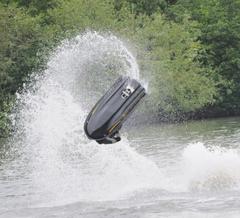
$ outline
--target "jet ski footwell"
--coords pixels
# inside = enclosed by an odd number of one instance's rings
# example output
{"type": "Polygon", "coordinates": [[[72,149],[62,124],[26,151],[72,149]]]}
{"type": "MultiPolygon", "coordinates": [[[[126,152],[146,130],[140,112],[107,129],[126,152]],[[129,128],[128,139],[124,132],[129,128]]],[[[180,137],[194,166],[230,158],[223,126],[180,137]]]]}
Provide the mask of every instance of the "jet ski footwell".
{"type": "Polygon", "coordinates": [[[102,97],[96,104],[88,115],[84,124],[84,129],[87,136],[90,139],[96,140],[99,144],[111,144],[117,142],[121,140],[119,132],[124,122],[128,118],[130,114],[140,101],[146,94],[145,90],[138,81],[129,77],[125,76],[125,77],[121,76],[102,97]]]}

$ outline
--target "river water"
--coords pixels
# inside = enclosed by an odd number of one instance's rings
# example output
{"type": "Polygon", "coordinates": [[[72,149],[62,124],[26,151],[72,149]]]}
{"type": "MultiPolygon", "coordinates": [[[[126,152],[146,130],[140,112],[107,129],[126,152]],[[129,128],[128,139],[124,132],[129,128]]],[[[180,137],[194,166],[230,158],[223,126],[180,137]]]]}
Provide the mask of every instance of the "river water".
{"type": "MultiPolygon", "coordinates": [[[[139,108],[134,114],[139,116],[132,117],[126,127],[122,131],[122,141],[112,145],[100,145],[87,139],[83,131],[83,123],[89,110],[114,80],[123,73],[139,80],[147,87],[152,85],[140,78],[137,61],[122,41],[110,34],[104,35],[94,32],[88,32],[68,41],[64,41],[49,58],[45,71],[30,78],[30,83],[26,84],[22,92],[16,94],[17,100],[11,116],[15,134],[0,146],[0,217],[6,218],[31,217],[52,217],[115,218],[119,217],[134,218],[182,217],[186,218],[205,217],[240,217],[240,118],[233,118],[188,122],[180,124],[164,125],[149,124],[137,126],[133,119],[141,119],[141,111],[147,107],[139,108]]],[[[154,114],[154,103],[150,108],[154,114]]],[[[148,90],[148,97],[152,92],[148,90]]]]}
{"type": "Polygon", "coordinates": [[[150,218],[161,217],[239,217],[240,211],[240,155],[239,151],[240,131],[240,118],[228,118],[203,121],[186,122],[182,124],[141,126],[125,132],[125,140],[119,144],[98,146],[94,142],[87,145],[89,154],[83,154],[79,158],[78,166],[68,164],[63,165],[62,161],[54,159],[55,163],[47,162],[52,166],[38,167],[30,169],[27,162],[32,162],[18,157],[14,160],[4,162],[3,155],[1,160],[0,189],[0,217],[89,217],[93,218],[106,217],[145,217],[150,218]],[[86,172],[75,172],[75,169],[86,172]],[[45,176],[43,179],[36,176],[45,176]],[[62,165],[56,167],[56,163],[62,165]]]}

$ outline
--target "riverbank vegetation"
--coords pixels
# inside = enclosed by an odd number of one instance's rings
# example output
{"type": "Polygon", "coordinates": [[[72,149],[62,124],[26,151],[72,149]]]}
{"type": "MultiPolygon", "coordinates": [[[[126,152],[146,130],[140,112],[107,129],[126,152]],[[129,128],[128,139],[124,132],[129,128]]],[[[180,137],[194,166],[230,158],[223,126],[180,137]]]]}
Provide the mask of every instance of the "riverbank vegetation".
{"type": "Polygon", "coordinates": [[[55,46],[64,38],[73,36],[87,30],[110,31],[119,36],[130,40],[138,49],[138,59],[142,73],[147,76],[151,83],[150,108],[155,108],[160,119],[164,116],[164,120],[172,120],[196,117],[202,117],[240,114],[240,0],[214,0],[210,1],[204,0],[70,0],[0,0],[0,136],[6,136],[9,123],[8,114],[15,97],[16,91],[20,89],[32,73],[40,71],[44,68],[49,52],[55,46]]]}

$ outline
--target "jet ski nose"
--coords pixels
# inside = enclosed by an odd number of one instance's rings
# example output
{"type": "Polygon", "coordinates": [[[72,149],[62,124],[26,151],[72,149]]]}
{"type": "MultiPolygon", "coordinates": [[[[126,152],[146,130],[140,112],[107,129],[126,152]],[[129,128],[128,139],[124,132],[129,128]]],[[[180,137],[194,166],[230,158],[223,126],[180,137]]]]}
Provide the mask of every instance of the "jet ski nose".
{"type": "Polygon", "coordinates": [[[120,76],[116,81],[110,88],[101,98],[96,104],[93,108],[88,115],[84,124],[84,128],[85,132],[89,139],[95,140],[101,144],[109,144],[117,142],[121,140],[119,133],[120,128],[121,129],[122,125],[139,102],[146,94],[145,90],[140,83],[136,80],[125,76],[120,76]]]}

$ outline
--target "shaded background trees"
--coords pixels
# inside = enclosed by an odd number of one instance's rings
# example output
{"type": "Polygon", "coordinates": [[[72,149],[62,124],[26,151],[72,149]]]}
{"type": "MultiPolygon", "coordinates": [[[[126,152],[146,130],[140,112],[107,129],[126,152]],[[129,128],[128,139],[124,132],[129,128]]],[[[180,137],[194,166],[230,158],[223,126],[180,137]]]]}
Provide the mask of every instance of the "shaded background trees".
{"type": "Polygon", "coordinates": [[[182,18],[182,14],[187,13],[191,15],[191,19],[198,21],[201,32],[201,36],[199,38],[206,52],[200,57],[203,65],[207,67],[212,67],[215,72],[214,80],[215,79],[219,80],[220,78],[224,81],[218,85],[219,96],[216,100],[216,102],[213,107],[224,114],[239,114],[240,106],[240,46],[240,24],[239,26],[240,18],[240,0],[231,0],[227,1],[221,0],[215,0],[211,1],[203,0],[198,0],[194,1],[188,0],[179,0],[175,6],[171,9],[177,18],[177,20],[182,18]]]}
{"type": "Polygon", "coordinates": [[[155,104],[150,107],[157,111],[160,117],[164,116],[170,119],[190,114],[198,114],[202,111],[215,116],[221,115],[240,114],[240,60],[239,56],[240,50],[240,0],[215,0],[211,1],[203,0],[103,0],[45,0],[41,1],[33,0],[0,0],[0,131],[0,135],[6,135],[8,120],[7,115],[14,100],[14,95],[28,79],[29,75],[41,71],[44,67],[49,51],[65,37],[71,37],[87,29],[106,31],[111,31],[125,38],[129,38],[137,47],[139,64],[142,72],[151,82],[151,102],[155,104]]]}

